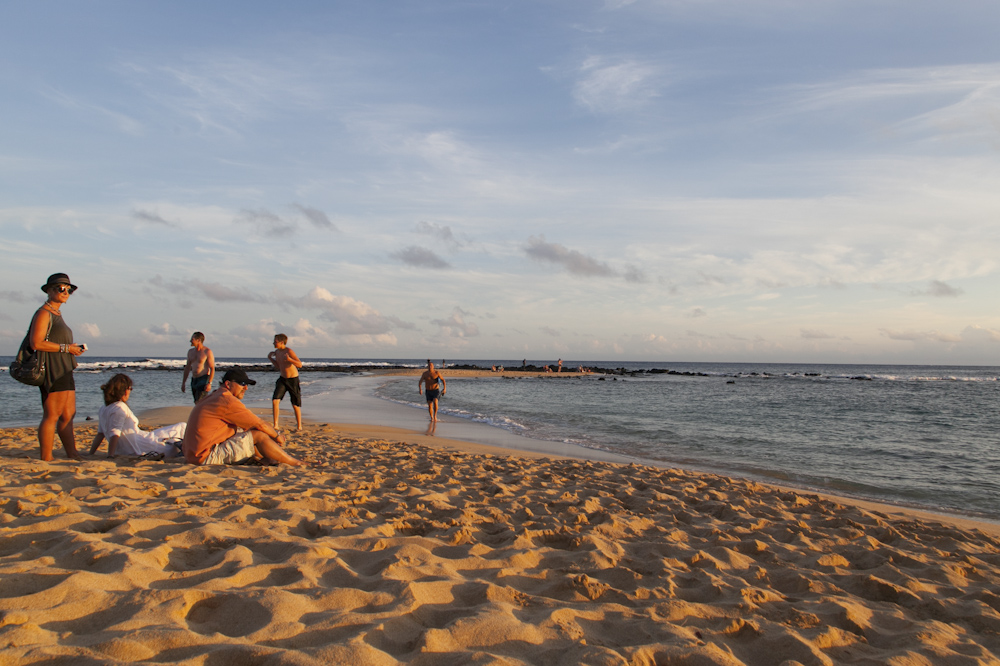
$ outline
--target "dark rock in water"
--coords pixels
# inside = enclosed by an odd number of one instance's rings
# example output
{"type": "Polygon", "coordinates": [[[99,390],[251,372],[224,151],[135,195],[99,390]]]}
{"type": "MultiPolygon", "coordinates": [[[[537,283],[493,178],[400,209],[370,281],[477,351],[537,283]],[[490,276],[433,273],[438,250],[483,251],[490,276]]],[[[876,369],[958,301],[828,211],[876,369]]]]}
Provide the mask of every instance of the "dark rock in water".
{"type": "Polygon", "coordinates": [[[92,418],[94,417],[88,416],[84,419],[87,421],[90,421],[94,419],[92,418]]]}
{"type": "Polygon", "coordinates": [[[736,383],[735,380],[729,380],[728,379],[727,384],[734,384],[736,383]]]}

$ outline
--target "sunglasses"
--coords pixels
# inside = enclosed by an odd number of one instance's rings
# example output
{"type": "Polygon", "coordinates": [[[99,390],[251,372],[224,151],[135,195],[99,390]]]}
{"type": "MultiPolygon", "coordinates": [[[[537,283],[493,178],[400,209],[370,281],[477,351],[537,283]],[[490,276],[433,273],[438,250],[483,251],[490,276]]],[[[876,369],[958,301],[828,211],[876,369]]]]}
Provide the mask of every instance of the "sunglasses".
{"type": "Polygon", "coordinates": [[[246,383],[234,380],[229,380],[232,381],[234,383],[239,385],[245,388],[247,388],[249,385],[246,383]]]}
{"type": "Polygon", "coordinates": [[[72,294],[73,290],[72,287],[66,286],[58,286],[54,288],[54,290],[59,293],[67,293],[72,294]]]}

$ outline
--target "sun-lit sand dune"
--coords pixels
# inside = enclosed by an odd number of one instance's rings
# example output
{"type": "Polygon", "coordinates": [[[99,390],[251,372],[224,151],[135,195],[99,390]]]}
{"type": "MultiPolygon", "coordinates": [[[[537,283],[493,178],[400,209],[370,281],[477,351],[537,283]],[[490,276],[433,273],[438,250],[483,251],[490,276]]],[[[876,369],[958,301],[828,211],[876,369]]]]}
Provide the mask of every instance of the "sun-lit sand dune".
{"type": "MultiPolygon", "coordinates": [[[[867,664],[998,664],[1000,651],[1000,542],[993,527],[934,522],[710,474],[575,460],[490,455],[383,439],[351,437],[332,425],[313,424],[291,438],[290,451],[313,464],[308,470],[272,467],[197,468],[178,462],[96,458],[83,463],[39,463],[32,429],[0,431],[0,664],[178,662],[197,664],[867,664]]],[[[80,441],[89,441],[93,427],[80,427],[80,441]]]]}

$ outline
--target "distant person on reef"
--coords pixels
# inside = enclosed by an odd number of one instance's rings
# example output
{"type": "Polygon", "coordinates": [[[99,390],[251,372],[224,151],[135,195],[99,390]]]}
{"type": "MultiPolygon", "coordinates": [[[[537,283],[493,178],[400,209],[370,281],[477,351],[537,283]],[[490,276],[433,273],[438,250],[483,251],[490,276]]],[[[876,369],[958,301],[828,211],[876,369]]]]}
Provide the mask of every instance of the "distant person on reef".
{"type": "Polygon", "coordinates": [[[181,390],[185,393],[188,376],[191,375],[191,391],[194,402],[197,403],[201,397],[211,392],[211,387],[215,372],[215,360],[212,350],[204,345],[205,335],[201,332],[194,332],[190,340],[191,348],[187,354],[187,359],[184,369],[181,390]]]}
{"type": "Polygon", "coordinates": [[[301,393],[299,377],[299,369],[303,364],[294,351],[287,346],[288,337],[284,334],[276,334],[273,343],[275,350],[269,353],[268,358],[280,374],[276,382],[272,399],[273,413],[273,427],[277,430],[279,423],[279,404],[287,391],[292,405],[296,420],[296,430],[302,430],[301,401],[301,393]]]}
{"type": "Polygon", "coordinates": [[[276,462],[299,467],[304,464],[284,451],[285,438],[268,424],[251,412],[242,402],[248,386],[257,384],[255,380],[250,379],[241,367],[233,367],[225,373],[219,388],[199,401],[190,413],[182,447],[187,462],[198,465],[236,464],[251,461],[276,462]]]}
{"type": "Polygon", "coordinates": [[[557,372],[561,373],[562,369],[563,362],[561,358],[557,361],[558,368],[557,372]]]}
{"type": "Polygon", "coordinates": [[[439,396],[446,394],[446,383],[444,378],[435,368],[432,362],[428,360],[428,369],[423,372],[418,382],[418,393],[423,393],[423,388],[426,388],[425,398],[427,402],[431,422],[437,422],[438,404],[439,396]]]}

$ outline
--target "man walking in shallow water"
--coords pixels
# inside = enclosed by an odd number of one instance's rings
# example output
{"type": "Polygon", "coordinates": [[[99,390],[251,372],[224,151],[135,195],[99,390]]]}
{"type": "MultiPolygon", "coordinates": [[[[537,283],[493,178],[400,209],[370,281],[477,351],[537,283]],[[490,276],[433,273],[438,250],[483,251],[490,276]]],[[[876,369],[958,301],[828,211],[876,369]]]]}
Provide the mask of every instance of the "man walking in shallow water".
{"type": "Polygon", "coordinates": [[[428,360],[428,368],[421,376],[418,382],[418,393],[423,393],[422,387],[426,387],[426,398],[431,422],[437,422],[438,402],[439,396],[446,393],[446,383],[443,377],[435,368],[432,362],[428,360]]]}
{"type": "Polygon", "coordinates": [[[191,391],[194,402],[197,403],[201,397],[211,392],[211,386],[215,371],[215,361],[213,351],[204,345],[205,335],[200,332],[195,332],[190,339],[191,348],[188,352],[182,380],[181,390],[185,393],[185,386],[189,375],[191,375],[191,391]]]}

